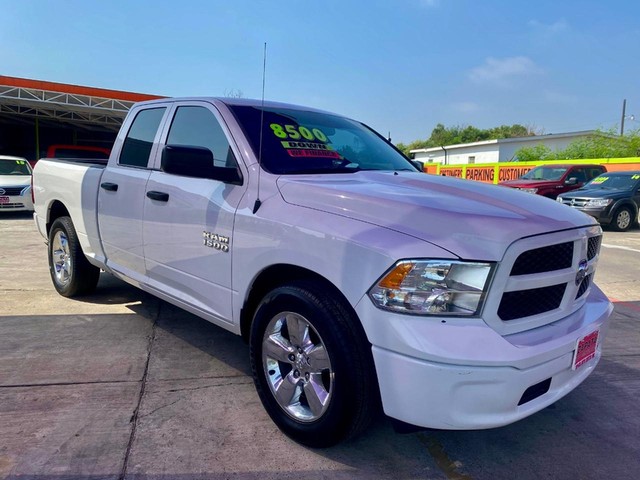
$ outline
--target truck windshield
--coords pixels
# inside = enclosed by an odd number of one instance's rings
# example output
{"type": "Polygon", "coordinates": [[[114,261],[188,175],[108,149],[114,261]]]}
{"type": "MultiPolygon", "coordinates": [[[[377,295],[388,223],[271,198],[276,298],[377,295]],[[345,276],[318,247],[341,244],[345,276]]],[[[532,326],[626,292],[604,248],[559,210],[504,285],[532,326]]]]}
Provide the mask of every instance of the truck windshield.
{"type": "Polygon", "coordinates": [[[583,187],[583,189],[601,189],[624,190],[631,190],[636,184],[640,183],[640,174],[636,173],[625,173],[627,174],[619,173],[620,174],[607,173],[597,177],[583,187]]]}
{"type": "Polygon", "coordinates": [[[553,181],[560,180],[569,168],[563,167],[540,166],[534,168],[521,177],[520,178],[524,180],[540,180],[553,181]]]}
{"type": "Polygon", "coordinates": [[[375,132],[362,124],[342,117],[329,114],[300,110],[265,107],[261,140],[260,135],[261,109],[253,106],[237,106],[230,106],[250,143],[257,159],[262,140],[261,164],[266,171],[276,174],[337,173],[351,173],[362,170],[418,171],[411,163],[375,132]]]}
{"type": "Polygon", "coordinates": [[[31,170],[27,160],[0,159],[0,175],[31,175],[31,170]]]}

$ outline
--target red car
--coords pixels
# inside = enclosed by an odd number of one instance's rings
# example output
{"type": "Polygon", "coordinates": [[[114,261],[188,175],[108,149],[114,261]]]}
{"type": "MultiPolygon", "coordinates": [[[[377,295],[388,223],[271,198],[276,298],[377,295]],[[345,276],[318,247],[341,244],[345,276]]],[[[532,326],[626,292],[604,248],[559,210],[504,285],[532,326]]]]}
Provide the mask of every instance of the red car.
{"type": "Polygon", "coordinates": [[[606,168],[601,165],[586,165],[582,164],[564,165],[543,165],[534,168],[516,180],[507,181],[499,183],[499,185],[509,187],[555,199],[560,194],[568,192],[579,188],[594,178],[601,174],[606,172],[606,168]]]}

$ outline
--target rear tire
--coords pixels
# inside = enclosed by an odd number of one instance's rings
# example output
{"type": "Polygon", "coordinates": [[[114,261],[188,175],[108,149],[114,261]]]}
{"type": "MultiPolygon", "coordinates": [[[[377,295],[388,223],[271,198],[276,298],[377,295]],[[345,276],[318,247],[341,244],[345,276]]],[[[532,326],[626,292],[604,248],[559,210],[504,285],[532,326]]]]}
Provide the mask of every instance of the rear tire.
{"type": "Polygon", "coordinates": [[[266,411],[281,430],[294,440],[312,447],[327,447],[358,434],[368,426],[379,404],[379,397],[370,346],[355,316],[326,287],[314,282],[300,281],[276,288],[265,296],[257,308],[250,331],[250,355],[255,387],[266,411]]]}
{"type": "Polygon", "coordinates": [[[629,207],[620,207],[616,212],[613,218],[611,225],[614,230],[619,231],[624,231],[628,230],[633,223],[633,216],[632,212],[629,207]]]}
{"type": "Polygon", "coordinates": [[[89,263],[84,254],[79,243],[76,232],[70,217],[64,216],[56,219],[53,223],[49,232],[48,251],[49,270],[54,286],[60,295],[67,297],[71,297],[89,294],[95,290],[99,277],[100,269],[89,263]]]}

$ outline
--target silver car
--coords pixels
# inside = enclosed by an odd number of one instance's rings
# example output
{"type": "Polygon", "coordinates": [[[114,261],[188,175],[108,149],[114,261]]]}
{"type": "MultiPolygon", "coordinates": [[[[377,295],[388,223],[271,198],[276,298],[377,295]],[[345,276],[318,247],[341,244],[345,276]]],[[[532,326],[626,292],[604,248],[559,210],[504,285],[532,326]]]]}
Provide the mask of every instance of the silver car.
{"type": "Polygon", "coordinates": [[[6,156],[0,155],[0,211],[33,211],[34,209],[31,194],[31,183],[32,169],[28,162],[25,158],[12,156],[6,156]]]}

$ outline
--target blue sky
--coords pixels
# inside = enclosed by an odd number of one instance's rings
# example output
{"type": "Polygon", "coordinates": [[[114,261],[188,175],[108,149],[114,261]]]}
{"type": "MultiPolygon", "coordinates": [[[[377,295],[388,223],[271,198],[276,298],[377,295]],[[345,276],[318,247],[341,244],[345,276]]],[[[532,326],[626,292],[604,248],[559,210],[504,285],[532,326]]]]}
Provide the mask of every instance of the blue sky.
{"type": "Polygon", "coordinates": [[[627,98],[627,113],[636,115],[637,120],[627,120],[625,129],[640,128],[640,1],[475,1],[471,0],[323,1],[160,1],[0,0],[3,22],[0,31],[0,74],[4,75],[171,96],[218,95],[241,91],[244,97],[261,97],[263,44],[267,42],[266,99],[314,106],[354,117],[404,143],[427,138],[436,124],[488,127],[517,123],[533,126],[545,134],[619,126],[623,98],[627,98]]]}

